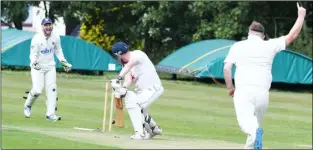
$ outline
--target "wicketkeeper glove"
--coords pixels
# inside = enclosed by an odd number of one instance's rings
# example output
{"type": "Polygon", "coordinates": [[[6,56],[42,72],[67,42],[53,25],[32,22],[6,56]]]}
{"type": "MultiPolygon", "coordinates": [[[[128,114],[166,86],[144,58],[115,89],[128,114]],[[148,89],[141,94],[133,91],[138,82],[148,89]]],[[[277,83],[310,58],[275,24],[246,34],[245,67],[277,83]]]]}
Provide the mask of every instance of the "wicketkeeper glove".
{"type": "Polygon", "coordinates": [[[41,67],[38,62],[39,61],[36,61],[32,63],[32,68],[37,69],[35,70],[40,70],[41,68],[41,67]]]}
{"type": "Polygon", "coordinates": [[[72,65],[66,61],[61,61],[61,64],[66,72],[68,72],[72,69],[72,65]]]}

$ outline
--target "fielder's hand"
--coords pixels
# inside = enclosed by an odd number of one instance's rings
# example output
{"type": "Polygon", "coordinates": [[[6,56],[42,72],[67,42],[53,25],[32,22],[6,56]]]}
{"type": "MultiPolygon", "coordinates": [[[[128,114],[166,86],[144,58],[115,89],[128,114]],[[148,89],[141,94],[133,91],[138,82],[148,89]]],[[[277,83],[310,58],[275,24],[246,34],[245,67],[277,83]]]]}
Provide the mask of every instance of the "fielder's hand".
{"type": "Polygon", "coordinates": [[[38,62],[39,61],[34,61],[36,62],[32,63],[32,68],[34,68],[36,70],[40,70],[41,68],[41,67],[38,62]]]}
{"type": "Polygon", "coordinates": [[[299,5],[299,4],[297,1],[298,15],[299,17],[303,17],[304,18],[306,14],[306,9],[299,5]]]}
{"type": "Polygon", "coordinates": [[[230,97],[231,95],[233,97],[234,96],[235,88],[230,88],[232,89],[228,89],[228,93],[230,97]]]}
{"type": "Polygon", "coordinates": [[[61,64],[66,72],[68,72],[72,69],[72,65],[66,61],[61,61],[61,64]]]}

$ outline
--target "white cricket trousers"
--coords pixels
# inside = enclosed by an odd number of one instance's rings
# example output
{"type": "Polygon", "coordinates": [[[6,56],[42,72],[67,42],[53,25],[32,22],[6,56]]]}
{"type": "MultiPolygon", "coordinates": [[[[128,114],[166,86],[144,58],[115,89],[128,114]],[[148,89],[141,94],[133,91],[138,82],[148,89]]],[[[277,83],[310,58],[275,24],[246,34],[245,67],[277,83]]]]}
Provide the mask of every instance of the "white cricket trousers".
{"type": "Polygon", "coordinates": [[[263,119],[264,114],[267,110],[269,102],[269,93],[268,89],[261,88],[250,86],[248,87],[240,88],[236,88],[233,99],[238,123],[242,131],[248,135],[245,147],[245,149],[249,149],[253,148],[256,134],[256,129],[260,127],[263,119]]]}
{"type": "MultiPolygon", "coordinates": [[[[125,107],[127,108],[128,112],[129,115],[134,128],[135,132],[143,133],[143,114],[141,113],[141,109],[144,108],[144,109],[148,109],[149,106],[163,94],[164,90],[164,88],[160,85],[156,85],[136,93],[132,91],[128,91],[125,97],[125,107]]],[[[155,125],[154,126],[156,125],[155,121],[151,118],[151,123],[155,125]]]]}
{"type": "Polygon", "coordinates": [[[57,96],[56,74],[56,68],[54,67],[49,67],[47,68],[43,68],[40,70],[36,70],[32,68],[31,69],[32,88],[29,94],[28,95],[26,102],[25,100],[25,105],[27,105],[32,106],[32,105],[37,98],[41,95],[43,88],[45,88],[46,96],[46,103],[47,109],[46,114],[47,116],[54,115],[55,113],[56,102],[57,96]]]}

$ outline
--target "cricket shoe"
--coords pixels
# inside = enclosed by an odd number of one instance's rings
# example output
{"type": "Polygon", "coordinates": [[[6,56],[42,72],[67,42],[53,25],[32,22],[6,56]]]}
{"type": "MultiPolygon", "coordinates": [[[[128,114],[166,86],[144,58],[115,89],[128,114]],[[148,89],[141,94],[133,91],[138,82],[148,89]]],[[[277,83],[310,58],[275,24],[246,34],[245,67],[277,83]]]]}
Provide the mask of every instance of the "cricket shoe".
{"type": "Polygon", "coordinates": [[[145,135],[143,134],[141,134],[136,131],[136,133],[130,137],[131,139],[138,140],[144,140],[145,139],[145,135]]]}
{"type": "Polygon", "coordinates": [[[61,120],[61,117],[59,116],[53,115],[49,115],[51,116],[46,116],[46,119],[49,120],[53,121],[53,122],[61,120]]]}
{"type": "Polygon", "coordinates": [[[158,126],[154,126],[156,127],[152,128],[153,135],[162,135],[162,129],[158,126]]]}
{"type": "Polygon", "coordinates": [[[28,106],[24,106],[24,114],[26,118],[30,118],[31,114],[31,106],[27,105],[28,106]]]}
{"type": "Polygon", "coordinates": [[[261,128],[257,128],[256,132],[256,136],[254,144],[254,148],[255,150],[259,150],[262,149],[262,143],[263,133],[263,129],[261,128]]]}
{"type": "Polygon", "coordinates": [[[149,133],[150,132],[145,131],[144,140],[148,140],[153,138],[154,135],[149,133]]]}

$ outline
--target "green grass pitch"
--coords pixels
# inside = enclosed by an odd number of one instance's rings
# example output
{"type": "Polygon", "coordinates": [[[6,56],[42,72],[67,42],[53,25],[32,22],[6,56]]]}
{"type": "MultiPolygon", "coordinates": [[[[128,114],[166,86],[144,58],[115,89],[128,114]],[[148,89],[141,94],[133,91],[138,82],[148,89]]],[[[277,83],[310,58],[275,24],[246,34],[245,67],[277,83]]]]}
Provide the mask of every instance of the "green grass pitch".
{"type": "MultiPolygon", "coordinates": [[[[195,82],[163,80],[165,91],[163,95],[149,108],[149,112],[157,123],[163,128],[164,134],[150,141],[133,141],[128,138],[134,133],[126,110],[124,108],[125,116],[125,127],[121,129],[113,126],[113,131],[104,133],[73,130],[73,127],[98,128],[102,127],[105,82],[117,75],[113,73],[109,73],[104,76],[85,76],[70,74],[58,73],[57,78],[58,94],[59,100],[57,104],[58,108],[57,114],[62,116],[62,120],[58,122],[50,122],[45,119],[45,114],[46,108],[45,101],[46,99],[44,90],[40,97],[33,106],[33,112],[31,118],[25,118],[23,112],[24,92],[31,88],[30,73],[23,71],[19,72],[7,71],[2,71],[2,149],[17,148],[87,148],[91,149],[116,148],[209,148],[243,148],[246,138],[245,134],[241,132],[236,120],[232,99],[227,94],[227,90],[223,88],[202,83],[195,82]]],[[[265,115],[263,124],[264,132],[264,147],[271,148],[312,148],[312,93],[297,93],[289,92],[271,91],[269,108],[265,115]]]]}

